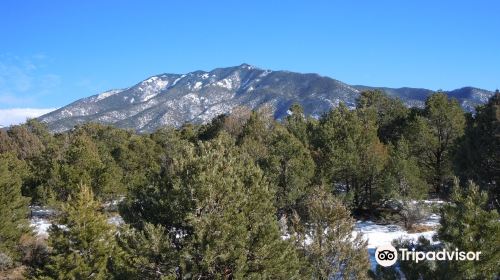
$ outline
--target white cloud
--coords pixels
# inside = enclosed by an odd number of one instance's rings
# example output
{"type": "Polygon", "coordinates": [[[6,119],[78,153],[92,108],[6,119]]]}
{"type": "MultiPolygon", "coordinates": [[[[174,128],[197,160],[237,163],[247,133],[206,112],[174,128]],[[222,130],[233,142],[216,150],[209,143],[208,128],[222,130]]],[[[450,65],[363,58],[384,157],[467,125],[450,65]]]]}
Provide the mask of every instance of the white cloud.
{"type": "Polygon", "coordinates": [[[55,74],[48,71],[47,62],[47,57],[40,54],[28,57],[19,57],[0,53],[0,104],[8,105],[8,107],[31,106],[38,103],[41,98],[47,98],[55,93],[62,83],[61,76],[55,74]]]}
{"type": "Polygon", "coordinates": [[[12,125],[20,124],[25,122],[29,118],[35,118],[50,112],[56,110],[55,108],[13,108],[9,109],[0,109],[0,126],[6,127],[12,125]]]}

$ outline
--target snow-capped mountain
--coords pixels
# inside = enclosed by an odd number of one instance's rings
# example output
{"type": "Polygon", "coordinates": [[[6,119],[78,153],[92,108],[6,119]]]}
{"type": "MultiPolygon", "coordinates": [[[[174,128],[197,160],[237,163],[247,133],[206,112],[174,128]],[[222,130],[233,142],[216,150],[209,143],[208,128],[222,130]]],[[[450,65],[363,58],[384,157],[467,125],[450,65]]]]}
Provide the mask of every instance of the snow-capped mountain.
{"type": "MultiPolygon", "coordinates": [[[[363,86],[352,86],[331,78],[313,74],[304,74],[285,71],[274,71],[257,68],[246,63],[236,67],[218,68],[209,72],[197,71],[186,74],[163,74],[151,77],[129,88],[109,91],[79,100],[55,111],[40,117],[41,121],[48,123],[50,129],[56,132],[64,131],[84,122],[98,122],[136,130],[140,132],[149,132],[166,125],[179,126],[187,122],[204,123],[221,114],[231,112],[234,107],[243,106],[254,109],[267,105],[273,108],[275,117],[279,119],[286,115],[289,107],[294,103],[300,103],[304,108],[305,113],[316,117],[342,102],[348,106],[353,107],[360,91],[370,88],[363,86]]],[[[477,105],[485,102],[493,93],[488,91],[474,88],[462,88],[447,93],[457,98],[466,109],[471,110],[477,105]]],[[[399,97],[409,106],[422,106],[425,99],[432,91],[424,89],[403,88],[397,89],[383,88],[389,95],[399,97]]]]}

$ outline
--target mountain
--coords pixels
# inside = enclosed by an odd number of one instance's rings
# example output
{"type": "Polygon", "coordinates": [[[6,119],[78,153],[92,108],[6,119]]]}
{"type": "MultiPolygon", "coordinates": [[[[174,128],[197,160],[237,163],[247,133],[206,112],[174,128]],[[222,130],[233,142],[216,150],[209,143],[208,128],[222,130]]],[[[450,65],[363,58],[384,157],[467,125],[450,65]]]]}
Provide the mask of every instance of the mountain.
{"type": "MultiPolygon", "coordinates": [[[[257,68],[245,63],[236,67],[218,68],[209,72],[197,71],[186,74],[162,74],[151,77],[129,88],[109,91],[81,99],[57,110],[39,117],[40,121],[48,123],[50,129],[55,132],[65,131],[79,124],[87,122],[96,122],[115,125],[119,127],[133,129],[139,132],[150,132],[164,125],[179,126],[187,122],[204,123],[221,114],[230,112],[234,107],[243,106],[254,109],[264,106],[271,106],[277,119],[286,116],[289,107],[294,103],[301,103],[306,114],[317,117],[342,102],[350,107],[354,107],[356,99],[361,91],[376,88],[364,86],[352,86],[331,78],[313,74],[304,74],[285,71],[274,71],[257,68]]],[[[451,96],[456,97],[466,110],[472,110],[475,106],[486,102],[493,92],[475,88],[467,87],[447,92],[451,96]]],[[[432,91],[427,89],[407,88],[378,88],[387,92],[390,96],[399,97],[409,106],[423,106],[425,99],[432,91]]]]}
{"type": "MultiPolygon", "coordinates": [[[[412,107],[424,107],[426,98],[435,91],[421,88],[409,88],[407,87],[399,88],[375,87],[361,86],[352,86],[360,91],[378,89],[383,91],[391,97],[399,98],[404,101],[407,106],[412,107]]],[[[444,91],[448,96],[457,99],[460,104],[466,111],[473,112],[476,106],[486,103],[493,94],[493,92],[482,89],[471,87],[465,87],[449,91],[444,91]]]]}

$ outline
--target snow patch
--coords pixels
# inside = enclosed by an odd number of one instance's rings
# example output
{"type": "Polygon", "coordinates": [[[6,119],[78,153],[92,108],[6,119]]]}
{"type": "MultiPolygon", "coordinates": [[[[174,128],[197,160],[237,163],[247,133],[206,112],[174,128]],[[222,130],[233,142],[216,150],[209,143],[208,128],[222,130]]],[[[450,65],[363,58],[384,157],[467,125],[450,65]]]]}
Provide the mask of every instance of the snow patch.
{"type": "MultiPolygon", "coordinates": [[[[421,235],[432,241],[433,237],[436,233],[436,230],[432,230],[416,233],[409,233],[400,226],[391,224],[387,225],[380,225],[370,221],[357,221],[355,225],[354,235],[361,233],[363,234],[363,238],[368,241],[368,248],[372,249],[385,244],[390,244],[395,239],[412,240],[416,242],[421,235]]],[[[425,225],[436,228],[439,224],[440,216],[436,214],[432,214],[429,218],[422,222],[421,225],[425,225]]]]}
{"type": "Polygon", "coordinates": [[[137,89],[142,93],[140,98],[141,102],[145,102],[153,98],[157,95],[168,86],[169,83],[168,80],[163,80],[158,77],[155,76],[148,79],[142,82],[140,87],[137,89]]]}
{"type": "Polygon", "coordinates": [[[115,226],[119,226],[125,223],[123,219],[120,215],[116,215],[109,217],[107,220],[108,224],[115,225],[115,226]]]}
{"type": "Polygon", "coordinates": [[[118,89],[116,90],[112,90],[104,92],[98,95],[97,96],[95,100],[95,101],[99,101],[107,98],[118,93],[122,92],[124,90],[118,89]]]}
{"type": "Polygon", "coordinates": [[[228,79],[222,79],[224,80],[217,81],[216,84],[217,86],[225,88],[230,90],[234,87],[233,86],[232,80],[228,79]]]}
{"type": "Polygon", "coordinates": [[[50,227],[52,224],[48,219],[44,218],[33,217],[30,221],[30,225],[37,236],[43,237],[47,237],[48,235],[48,231],[50,227]]]}
{"type": "Polygon", "coordinates": [[[202,82],[196,82],[194,86],[193,85],[193,90],[197,90],[201,89],[202,85],[202,82]]]}
{"type": "Polygon", "coordinates": [[[172,87],[176,85],[179,81],[185,77],[187,76],[184,74],[185,75],[181,75],[180,77],[173,81],[175,82],[172,83],[172,87]]]}
{"type": "Polygon", "coordinates": [[[272,70],[266,70],[260,74],[259,77],[265,77],[271,73],[272,73],[272,70]]]}

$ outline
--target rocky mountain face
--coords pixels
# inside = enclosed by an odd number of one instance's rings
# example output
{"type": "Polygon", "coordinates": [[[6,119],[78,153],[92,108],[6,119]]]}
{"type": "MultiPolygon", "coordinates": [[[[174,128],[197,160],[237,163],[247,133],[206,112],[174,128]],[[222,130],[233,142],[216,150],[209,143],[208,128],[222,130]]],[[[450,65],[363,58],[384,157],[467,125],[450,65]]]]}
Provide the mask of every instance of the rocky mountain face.
{"type": "MultiPolygon", "coordinates": [[[[231,112],[233,108],[243,106],[253,109],[257,109],[263,106],[270,106],[274,111],[274,115],[278,120],[286,115],[289,107],[295,102],[302,105],[306,114],[317,117],[341,103],[354,108],[356,99],[361,91],[374,88],[363,86],[352,86],[328,77],[323,77],[316,74],[304,74],[285,71],[273,71],[256,68],[246,63],[236,67],[218,68],[209,72],[197,71],[186,74],[163,74],[151,77],[129,88],[109,91],[82,99],[43,116],[38,119],[47,123],[52,131],[59,132],[70,129],[76,125],[87,122],[95,122],[109,124],[142,132],[151,132],[162,126],[180,126],[186,122],[205,123],[218,115],[231,112]]],[[[493,92],[475,88],[466,87],[446,93],[456,98],[466,110],[472,110],[476,106],[486,102],[493,92]]],[[[425,99],[433,91],[425,89],[405,88],[394,89],[390,88],[380,88],[392,96],[401,98],[408,106],[423,106],[425,99]]]]}

